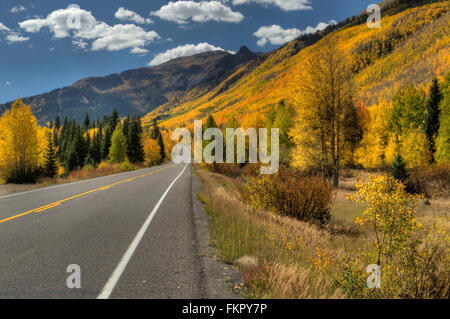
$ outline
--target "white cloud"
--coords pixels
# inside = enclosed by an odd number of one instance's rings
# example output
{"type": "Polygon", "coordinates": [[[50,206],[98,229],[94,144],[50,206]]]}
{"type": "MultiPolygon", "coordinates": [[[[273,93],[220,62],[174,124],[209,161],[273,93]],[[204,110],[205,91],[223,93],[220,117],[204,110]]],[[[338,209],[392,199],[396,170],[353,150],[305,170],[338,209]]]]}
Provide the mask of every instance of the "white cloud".
{"type": "Polygon", "coordinates": [[[312,34],[325,29],[328,26],[332,24],[336,24],[336,21],[332,20],[328,23],[321,22],[315,27],[308,26],[305,30],[301,30],[294,28],[288,29],[284,29],[278,25],[266,26],[260,27],[253,35],[258,38],[257,45],[262,47],[269,43],[273,45],[281,45],[291,41],[297,38],[302,35],[308,34],[312,34]]]}
{"type": "Polygon", "coordinates": [[[4,25],[4,24],[0,22],[0,31],[10,31],[10,29],[4,25]]]}
{"type": "Polygon", "coordinates": [[[28,37],[24,37],[18,32],[13,31],[9,28],[4,25],[4,24],[0,22],[0,32],[2,32],[6,33],[6,39],[10,44],[12,43],[28,41],[29,39],[28,37]]]}
{"type": "Polygon", "coordinates": [[[254,36],[258,38],[257,45],[261,47],[265,46],[268,41],[273,45],[280,45],[288,42],[298,37],[302,34],[301,30],[295,28],[289,29],[284,29],[276,24],[271,26],[264,26],[259,28],[257,32],[254,33],[254,36]]]}
{"type": "Polygon", "coordinates": [[[7,35],[6,39],[9,43],[24,42],[29,40],[29,37],[24,37],[19,34],[20,33],[11,32],[11,33],[7,35]]]}
{"type": "Polygon", "coordinates": [[[5,84],[9,86],[13,84],[12,83],[8,81],[6,81],[5,84]]]}
{"type": "Polygon", "coordinates": [[[26,11],[26,8],[23,6],[21,5],[17,5],[19,6],[16,6],[12,8],[11,8],[10,12],[12,13],[16,13],[24,11],[26,11]]]}
{"type": "Polygon", "coordinates": [[[123,7],[120,7],[115,13],[115,17],[120,20],[125,21],[130,21],[134,22],[138,24],[150,24],[154,22],[151,19],[147,18],[143,18],[142,16],[137,13],[127,9],[123,7]]]}
{"type": "Polygon", "coordinates": [[[208,43],[204,42],[205,43],[200,43],[196,45],[190,44],[181,45],[173,49],[168,50],[162,53],[157,54],[153,60],[148,63],[149,66],[155,66],[180,57],[191,56],[199,53],[211,51],[218,51],[216,50],[226,51],[220,47],[217,47],[208,43]]]}
{"type": "Polygon", "coordinates": [[[47,23],[46,19],[43,19],[37,18],[35,19],[30,19],[19,23],[20,28],[24,29],[26,32],[33,33],[39,32],[41,28],[47,25],[47,23]]]}
{"type": "Polygon", "coordinates": [[[102,33],[101,37],[95,40],[92,44],[92,50],[96,51],[105,49],[111,51],[116,51],[128,48],[138,48],[142,47],[161,37],[154,31],[147,32],[141,28],[135,25],[125,25],[119,24],[109,28],[102,33]]]}
{"type": "Polygon", "coordinates": [[[134,48],[130,50],[130,53],[144,55],[149,52],[149,50],[141,48],[134,48]]]}
{"type": "Polygon", "coordinates": [[[239,23],[245,18],[240,12],[234,12],[228,7],[217,1],[204,1],[200,2],[188,1],[178,1],[174,2],[170,1],[167,5],[162,6],[159,10],[151,13],[153,15],[165,20],[175,22],[179,24],[186,24],[191,20],[195,22],[204,22],[214,20],[212,21],[239,23]]]}
{"type": "Polygon", "coordinates": [[[231,2],[235,5],[239,5],[253,3],[261,4],[265,6],[273,5],[278,7],[284,11],[291,11],[310,10],[312,9],[310,0],[222,0],[223,3],[231,2]]]}
{"type": "Polygon", "coordinates": [[[71,5],[65,9],[59,9],[52,12],[44,19],[40,18],[31,19],[18,23],[21,28],[30,33],[40,32],[43,27],[48,28],[53,34],[54,38],[61,38],[72,37],[72,44],[82,49],[87,49],[89,45],[88,40],[92,41],[90,49],[94,51],[103,50],[116,51],[124,49],[132,49],[141,48],[149,44],[161,37],[154,31],[146,31],[141,27],[131,24],[119,24],[111,26],[104,22],[96,20],[92,13],[81,8],[75,5],[71,5]]]}

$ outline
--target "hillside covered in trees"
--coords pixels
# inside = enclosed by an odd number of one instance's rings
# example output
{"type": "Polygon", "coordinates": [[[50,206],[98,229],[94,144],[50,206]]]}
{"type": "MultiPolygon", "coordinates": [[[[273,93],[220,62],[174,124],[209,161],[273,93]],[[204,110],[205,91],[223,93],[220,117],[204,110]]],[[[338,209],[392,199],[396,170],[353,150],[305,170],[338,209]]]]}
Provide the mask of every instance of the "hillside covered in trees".
{"type": "Polygon", "coordinates": [[[300,38],[285,45],[268,56],[265,61],[248,74],[240,75],[252,67],[251,63],[244,66],[210,91],[201,92],[196,88],[156,109],[146,116],[145,121],[151,121],[155,116],[163,119],[162,125],[170,129],[182,123],[189,124],[194,119],[203,118],[213,113],[219,125],[225,124],[232,115],[242,122],[258,113],[267,112],[282,101],[295,106],[305,62],[316,54],[327,42],[334,42],[346,55],[354,86],[355,99],[367,106],[378,104],[384,100],[390,101],[397,91],[408,85],[416,86],[425,89],[435,74],[441,79],[450,68],[449,51],[450,18],[448,2],[439,2],[412,8],[396,13],[403,8],[402,3],[397,10],[391,8],[386,12],[394,15],[385,15],[382,19],[382,29],[370,29],[362,20],[358,25],[354,18],[324,32],[329,34],[323,39],[312,45],[307,46],[322,36],[300,38]]]}

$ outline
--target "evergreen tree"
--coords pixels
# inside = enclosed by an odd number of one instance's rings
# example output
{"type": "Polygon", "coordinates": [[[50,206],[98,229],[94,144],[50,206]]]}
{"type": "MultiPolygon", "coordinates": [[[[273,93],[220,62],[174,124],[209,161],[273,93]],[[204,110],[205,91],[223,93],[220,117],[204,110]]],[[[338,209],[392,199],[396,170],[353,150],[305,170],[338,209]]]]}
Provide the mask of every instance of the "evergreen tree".
{"type": "Polygon", "coordinates": [[[151,139],[155,140],[157,141],[159,146],[160,146],[160,150],[161,160],[164,160],[166,156],[165,153],[165,149],[163,140],[161,132],[157,124],[157,119],[156,117],[153,121],[153,126],[151,131],[150,134],[151,139]]]}
{"type": "MultiPolygon", "coordinates": [[[[217,125],[214,119],[211,114],[208,117],[204,126],[203,129],[204,132],[209,129],[212,128],[217,128],[217,125]]],[[[208,144],[212,142],[214,140],[209,141],[205,140],[203,140],[202,145],[202,152],[208,144]]],[[[215,156],[215,151],[214,149],[211,153],[212,156],[215,156]]],[[[160,142],[159,137],[158,139],[158,145],[160,142]]]]}
{"type": "Polygon", "coordinates": [[[161,134],[160,130],[157,124],[157,118],[154,118],[152,128],[150,133],[150,137],[155,140],[157,140],[159,135],[161,134]]]}
{"type": "Polygon", "coordinates": [[[165,158],[166,157],[165,152],[165,148],[163,139],[162,134],[159,134],[159,135],[157,139],[158,144],[160,148],[160,154],[161,160],[162,162],[165,158]]]}
{"type": "Polygon", "coordinates": [[[390,175],[394,178],[401,182],[403,182],[409,177],[408,173],[406,169],[406,165],[400,153],[398,153],[395,158],[391,166],[390,171],[390,175]]]}
{"type": "Polygon", "coordinates": [[[131,120],[130,117],[130,115],[128,115],[125,119],[123,123],[123,133],[127,138],[128,139],[129,128],[129,124],[131,120]]]}
{"type": "Polygon", "coordinates": [[[65,155],[65,159],[64,164],[65,174],[68,175],[70,171],[72,171],[76,169],[78,165],[79,160],[78,157],[76,150],[76,141],[72,141],[68,147],[65,155]]]}
{"type": "Polygon", "coordinates": [[[56,117],[54,125],[55,129],[59,130],[61,125],[60,118],[58,114],[57,117],[56,117]]]}
{"type": "Polygon", "coordinates": [[[75,140],[74,138],[76,153],[77,151],[77,166],[81,168],[84,166],[85,159],[87,155],[88,151],[85,140],[84,139],[81,130],[81,128],[78,124],[76,127],[75,140]]]}
{"type": "Polygon", "coordinates": [[[426,106],[427,112],[425,117],[425,121],[424,130],[430,145],[430,149],[432,156],[432,160],[434,163],[434,154],[436,150],[435,143],[436,136],[438,135],[440,125],[439,120],[440,114],[440,110],[439,106],[442,99],[442,96],[440,91],[438,79],[435,77],[433,80],[426,106]]]}
{"type": "Polygon", "coordinates": [[[101,143],[100,134],[95,132],[92,141],[92,145],[90,149],[90,156],[93,160],[94,162],[94,166],[98,165],[101,161],[101,143]]]}
{"type": "Polygon", "coordinates": [[[111,145],[109,154],[109,158],[111,162],[116,163],[122,163],[126,158],[126,154],[127,148],[125,136],[123,134],[123,129],[119,123],[116,127],[115,131],[113,133],[111,140],[111,145]]]}
{"type": "Polygon", "coordinates": [[[89,115],[87,112],[85,117],[84,124],[84,130],[87,131],[90,127],[90,123],[91,125],[89,115]]]}
{"type": "Polygon", "coordinates": [[[111,132],[114,132],[117,125],[120,121],[119,115],[116,109],[114,109],[112,115],[110,119],[111,132]]]}
{"type": "Polygon", "coordinates": [[[141,131],[140,124],[137,117],[133,117],[128,125],[127,144],[127,155],[130,162],[135,163],[144,161],[144,153],[141,135],[140,132],[141,131]]]}
{"type": "Polygon", "coordinates": [[[214,119],[211,114],[210,114],[207,119],[206,123],[204,127],[204,130],[206,130],[210,128],[216,128],[218,127],[214,119]]]}
{"type": "Polygon", "coordinates": [[[48,137],[48,141],[44,156],[45,160],[45,164],[44,168],[45,172],[45,176],[48,177],[52,178],[56,176],[58,171],[57,160],[56,150],[52,139],[52,136],[49,132],[48,137]]]}
{"type": "Polygon", "coordinates": [[[102,141],[101,152],[101,156],[102,160],[104,160],[108,158],[109,153],[111,145],[111,131],[110,127],[106,127],[104,136],[102,141]]]}

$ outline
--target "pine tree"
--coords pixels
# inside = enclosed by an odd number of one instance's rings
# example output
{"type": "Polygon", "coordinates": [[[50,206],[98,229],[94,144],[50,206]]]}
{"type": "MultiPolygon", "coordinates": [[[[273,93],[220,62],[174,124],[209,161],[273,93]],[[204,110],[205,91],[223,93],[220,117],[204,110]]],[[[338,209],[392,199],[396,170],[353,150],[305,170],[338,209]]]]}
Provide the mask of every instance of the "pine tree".
{"type": "Polygon", "coordinates": [[[127,148],[125,136],[123,134],[123,130],[120,124],[120,122],[116,127],[111,139],[111,146],[109,154],[109,158],[111,162],[116,163],[121,163],[125,161],[127,148]]]}
{"type": "Polygon", "coordinates": [[[206,130],[210,128],[217,128],[217,125],[214,119],[211,114],[210,114],[207,119],[206,123],[204,127],[204,130],[206,130]]]}
{"type": "Polygon", "coordinates": [[[90,149],[90,157],[92,158],[94,162],[94,166],[98,165],[100,163],[101,159],[101,149],[100,145],[101,143],[100,134],[98,133],[94,133],[92,141],[92,145],[90,149]]]}
{"type": "Polygon", "coordinates": [[[57,160],[56,150],[53,142],[51,133],[49,133],[48,136],[48,141],[44,156],[45,160],[45,164],[44,168],[46,177],[54,178],[57,174],[58,171],[57,160]]]}
{"type": "Polygon", "coordinates": [[[140,123],[137,117],[133,117],[130,121],[128,125],[127,144],[127,155],[130,162],[135,163],[144,161],[144,153],[141,135],[140,123]]]}
{"type": "Polygon", "coordinates": [[[101,149],[101,156],[102,160],[104,160],[108,158],[109,153],[111,145],[111,131],[110,127],[106,127],[104,136],[103,137],[101,149]]]}
{"type": "Polygon", "coordinates": [[[164,142],[163,139],[162,135],[161,133],[158,137],[157,141],[160,148],[160,156],[162,161],[166,158],[164,142]]]}
{"type": "Polygon", "coordinates": [[[77,155],[77,167],[82,168],[84,165],[85,159],[87,155],[88,151],[85,140],[84,139],[81,131],[81,127],[78,125],[76,126],[74,142],[75,142],[75,147],[77,155]]]}
{"type": "MultiPolygon", "coordinates": [[[[203,128],[204,132],[205,131],[211,128],[217,128],[217,125],[214,119],[211,114],[207,117],[207,118],[206,122],[203,128]]],[[[212,142],[213,140],[211,141],[203,140],[202,145],[202,152],[208,144],[212,142]]],[[[215,151],[214,149],[211,153],[212,156],[215,156],[215,151]]],[[[159,144],[159,140],[158,138],[158,142],[159,144]]]]}
{"type": "Polygon", "coordinates": [[[154,118],[153,122],[153,126],[151,131],[150,134],[151,139],[155,140],[157,141],[159,146],[160,146],[160,150],[161,160],[164,160],[166,156],[165,153],[165,148],[161,132],[157,124],[157,118],[154,118]]]}
{"type": "Polygon", "coordinates": [[[110,119],[110,122],[111,132],[114,132],[117,125],[120,121],[119,115],[116,109],[114,109],[112,115],[110,119]]]}
{"type": "Polygon", "coordinates": [[[77,168],[79,160],[76,149],[76,142],[75,140],[71,142],[66,151],[64,164],[65,174],[68,175],[69,173],[77,168]]]}
{"type": "Polygon", "coordinates": [[[154,118],[152,128],[150,133],[150,137],[155,140],[157,140],[159,135],[161,134],[160,130],[157,124],[157,118],[154,118]]]}
{"type": "Polygon", "coordinates": [[[131,120],[130,117],[130,115],[128,115],[125,119],[123,123],[123,133],[128,139],[129,128],[129,124],[131,120]]]}
{"type": "Polygon", "coordinates": [[[60,118],[58,114],[55,120],[54,126],[56,130],[59,130],[61,125],[60,118]]]}
{"type": "Polygon", "coordinates": [[[89,115],[87,112],[85,117],[84,124],[84,130],[87,131],[90,127],[90,123],[91,125],[89,115]]]}
{"type": "Polygon", "coordinates": [[[425,123],[424,130],[430,145],[430,149],[432,156],[432,160],[434,163],[434,153],[436,152],[435,139],[438,134],[440,126],[439,120],[440,116],[440,110],[439,106],[442,99],[442,96],[440,91],[438,79],[435,77],[433,80],[426,106],[427,112],[425,119],[425,123]]]}
{"type": "Polygon", "coordinates": [[[406,165],[400,153],[398,153],[395,158],[390,169],[390,175],[394,178],[401,182],[403,182],[409,177],[408,173],[406,169],[406,165]]]}

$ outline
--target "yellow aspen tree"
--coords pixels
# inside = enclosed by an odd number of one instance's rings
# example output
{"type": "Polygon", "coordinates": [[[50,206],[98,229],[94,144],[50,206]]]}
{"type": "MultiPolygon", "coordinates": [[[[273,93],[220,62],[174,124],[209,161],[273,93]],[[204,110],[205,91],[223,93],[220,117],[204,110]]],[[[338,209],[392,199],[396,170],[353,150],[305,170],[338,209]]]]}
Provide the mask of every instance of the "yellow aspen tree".
{"type": "Polygon", "coordinates": [[[32,115],[30,106],[25,104],[19,99],[12,105],[11,110],[7,110],[0,119],[0,174],[6,181],[19,183],[32,181],[37,168],[42,145],[39,140],[38,126],[36,118],[32,115]]]}
{"type": "Polygon", "coordinates": [[[160,162],[161,160],[161,149],[157,141],[151,138],[146,138],[143,143],[143,145],[145,156],[145,165],[149,166],[154,165],[160,162]]]}
{"type": "Polygon", "coordinates": [[[344,133],[346,128],[344,124],[346,111],[351,107],[355,108],[352,95],[351,74],[348,57],[333,41],[325,40],[320,51],[305,61],[304,71],[300,79],[297,103],[298,109],[298,116],[291,132],[293,140],[297,146],[293,153],[294,164],[319,167],[323,171],[329,173],[333,178],[334,187],[338,186],[341,161],[346,146],[345,144],[344,133]]]}

